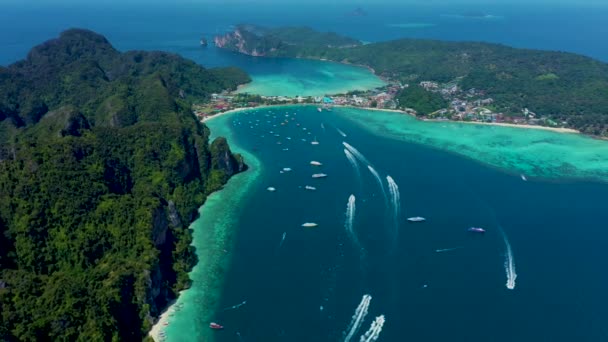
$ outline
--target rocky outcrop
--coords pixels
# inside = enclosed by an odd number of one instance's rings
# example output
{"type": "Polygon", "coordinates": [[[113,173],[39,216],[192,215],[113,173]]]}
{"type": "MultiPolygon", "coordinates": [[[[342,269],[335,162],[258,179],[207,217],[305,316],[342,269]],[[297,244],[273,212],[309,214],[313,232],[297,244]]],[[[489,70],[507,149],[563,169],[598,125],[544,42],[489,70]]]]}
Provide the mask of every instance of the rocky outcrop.
{"type": "Polygon", "coordinates": [[[270,47],[266,50],[260,47],[255,47],[259,41],[264,39],[242,29],[237,28],[235,31],[219,36],[214,37],[214,42],[217,47],[241,53],[242,54],[259,57],[266,56],[268,52],[272,52],[276,51],[276,47],[270,47]]]}
{"type": "Polygon", "coordinates": [[[234,31],[214,37],[214,41],[217,47],[252,56],[281,57],[303,57],[297,52],[301,49],[304,51],[315,51],[325,48],[347,48],[361,45],[361,42],[355,39],[342,36],[332,32],[318,32],[309,27],[290,27],[268,28],[251,25],[238,25],[234,31]]]}
{"type": "Polygon", "coordinates": [[[218,170],[225,174],[226,177],[230,177],[236,173],[244,171],[246,167],[242,160],[242,157],[232,154],[226,139],[222,137],[218,137],[211,143],[211,162],[212,170],[218,170]]]}

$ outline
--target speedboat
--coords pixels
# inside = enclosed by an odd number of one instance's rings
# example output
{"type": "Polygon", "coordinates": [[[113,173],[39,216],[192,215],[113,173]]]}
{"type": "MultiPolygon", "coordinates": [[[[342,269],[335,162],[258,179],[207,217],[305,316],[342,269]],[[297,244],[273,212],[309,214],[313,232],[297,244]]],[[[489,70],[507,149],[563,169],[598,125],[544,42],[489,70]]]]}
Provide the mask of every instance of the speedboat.
{"type": "Polygon", "coordinates": [[[311,223],[307,222],[307,223],[302,224],[302,227],[313,228],[311,227],[316,227],[319,225],[316,223],[311,223]]]}
{"type": "Polygon", "coordinates": [[[293,170],[292,169],[287,167],[283,168],[284,173],[285,172],[289,172],[293,170]]]}
{"type": "Polygon", "coordinates": [[[308,185],[304,187],[306,188],[304,189],[309,190],[316,190],[316,187],[310,186],[308,185]]]}
{"type": "Polygon", "coordinates": [[[321,163],[317,161],[311,161],[310,164],[314,166],[322,166],[322,163],[321,163]]]}
{"type": "Polygon", "coordinates": [[[209,326],[212,329],[220,330],[225,328],[221,325],[213,322],[211,322],[209,326]]]}
{"type": "Polygon", "coordinates": [[[525,175],[523,174],[520,175],[522,180],[525,181],[527,181],[527,179],[525,175]]]}
{"type": "Polygon", "coordinates": [[[322,112],[322,108],[319,108],[318,106],[317,110],[318,112],[322,112]]]}
{"type": "Polygon", "coordinates": [[[313,173],[312,178],[323,178],[327,177],[327,174],[321,173],[317,173],[319,174],[314,174],[313,173]]]}
{"type": "Polygon", "coordinates": [[[319,143],[316,139],[316,138],[315,136],[314,141],[311,142],[312,145],[319,145],[319,143]]]}
{"type": "Polygon", "coordinates": [[[486,230],[482,228],[476,227],[472,227],[468,228],[468,231],[474,233],[480,233],[482,234],[486,232],[486,230]]]}
{"type": "Polygon", "coordinates": [[[423,217],[411,217],[406,219],[410,222],[422,222],[427,220],[423,217]]]}
{"type": "Polygon", "coordinates": [[[276,188],[272,187],[268,187],[267,190],[268,191],[272,192],[276,191],[276,188]]]}

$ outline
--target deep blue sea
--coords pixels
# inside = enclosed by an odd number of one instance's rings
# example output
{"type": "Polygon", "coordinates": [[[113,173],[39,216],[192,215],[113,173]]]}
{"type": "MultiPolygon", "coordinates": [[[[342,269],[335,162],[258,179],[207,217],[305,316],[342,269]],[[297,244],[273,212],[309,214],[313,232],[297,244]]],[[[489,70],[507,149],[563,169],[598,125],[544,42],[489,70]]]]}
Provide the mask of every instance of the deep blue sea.
{"type": "Polygon", "coordinates": [[[244,341],[345,341],[344,334],[364,293],[373,296],[363,323],[350,341],[357,341],[376,316],[385,315],[386,319],[379,341],[552,341],[607,341],[607,295],[608,277],[603,270],[608,239],[605,229],[608,185],[583,181],[533,179],[525,182],[517,175],[442,151],[373,134],[347,119],[349,110],[318,113],[314,107],[290,107],[235,114],[229,122],[235,143],[255,154],[263,166],[261,176],[236,216],[239,232],[220,307],[229,307],[247,300],[247,305],[235,310],[218,310],[214,317],[229,328],[216,335],[218,341],[238,341],[236,331],[244,341]],[[380,175],[388,200],[384,200],[383,191],[364,162],[358,161],[358,174],[344,155],[344,140],[358,150],[380,175]],[[353,235],[346,233],[347,203],[350,194],[355,196],[353,235]],[[400,195],[398,201],[391,198],[386,178],[389,174],[395,180],[400,195]],[[512,261],[515,289],[507,289],[506,261],[512,261]],[[406,216],[426,216],[427,223],[407,223],[406,216]],[[466,232],[469,226],[486,227],[485,236],[466,232]],[[327,179],[311,179],[311,173],[327,172],[327,179]],[[394,223],[392,208],[397,202],[401,209],[394,223]],[[315,228],[300,227],[306,221],[320,224],[315,228]],[[509,254],[501,230],[513,248],[509,254]],[[323,162],[321,167],[310,166],[310,160],[323,162]],[[321,143],[317,147],[309,143],[315,138],[321,143]],[[269,186],[276,187],[275,193],[265,190],[269,186]],[[305,185],[318,188],[307,192],[305,185]],[[281,173],[285,166],[293,170],[281,173]],[[348,135],[343,137],[336,128],[348,135]]]}
{"type": "Polygon", "coordinates": [[[608,35],[608,6],[562,5],[541,6],[529,5],[411,5],[371,5],[363,6],[369,15],[362,17],[354,17],[347,14],[357,6],[323,4],[294,4],[293,0],[282,4],[193,4],[167,5],[151,4],[144,6],[129,5],[128,1],[120,8],[99,4],[59,5],[51,7],[24,5],[4,5],[0,13],[0,65],[6,65],[24,57],[32,46],[53,37],[66,28],[75,27],[89,28],[105,35],[120,50],[140,49],[173,51],[209,67],[224,65],[238,65],[252,71],[265,72],[277,66],[266,61],[218,51],[213,46],[202,50],[198,43],[202,35],[208,37],[228,31],[237,23],[250,23],[273,26],[284,25],[307,25],[317,29],[334,31],[366,41],[378,41],[408,37],[453,40],[469,40],[502,43],[518,47],[561,50],[584,54],[599,59],[608,60],[608,46],[602,39],[608,35]],[[488,18],[465,18],[459,15],[468,11],[480,11],[492,16],[488,18]]]}

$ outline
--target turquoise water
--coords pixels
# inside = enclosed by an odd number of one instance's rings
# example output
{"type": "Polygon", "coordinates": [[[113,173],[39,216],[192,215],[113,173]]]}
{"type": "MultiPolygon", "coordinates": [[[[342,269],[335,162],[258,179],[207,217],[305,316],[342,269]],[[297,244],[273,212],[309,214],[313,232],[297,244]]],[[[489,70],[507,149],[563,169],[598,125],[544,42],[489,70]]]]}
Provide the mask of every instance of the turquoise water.
{"type": "Polygon", "coordinates": [[[215,245],[199,240],[200,231],[232,229],[228,253],[221,252],[222,265],[215,272],[193,271],[194,286],[179,299],[186,304],[168,328],[169,341],[340,341],[364,293],[372,296],[368,313],[352,340],[357,342],[376,316],[385,315],[386,319],[379,341],[509,341],[532,340],[555,341],[599,341],[608,338],[605,327],[608,278],[602,270],[607,255],[608,239],[603,223],[608,221],[608,184],[593,181],[601,176],[591,155],[604,156],[607,142],[591,140],[581,136],[512,128],[420,122],[392,113],[337,109],[320,113],[313,107],[301,106],[260,109],[223,116],[209,122],[214,134],[227,135],[236,149],[249,151],[256,171],[238,176],[203,207],[201,219],[193,224],[199,253],[215,245]],[[386,197],[365,163],[359,162],[359,177],[344,155],[344,140],[358,150],[380,175],[386,197]],[[353,235],[345,230],[348,196],[355,195],[353,235]],[[385,176],[390,175],[398,186],[400,211],[394,216],[394,205],[385,176]],[[551,162],[556,157],[573,166],[565,174],[551,162]],[[513,167],[540,172],[523,181],[513,167]],[[472,235],[465,230],[471,226],[485,227],[486,235],[472,235]],[[569,144],[587,146],[587,155],[575,155],[569,144]],[[426,216],[427,222],[412,225],[404,219],[411,216],[426,216]],[[198,287],[213,278],[219,286],[203,292],[198,287]],[[495,145],[507,137],[514,151],[502,157],[509,149],[495,145]],[[226,326],[223,331],[212,331],[207,326],[211,320],[226,326]],[[330,175],[324,179],[312,179],[310,174],[320,172],[330,175]],[[317,222],[316,228],[302,228],[304,222],[317,222]],[[476,139],[463,139],[463,133],[475,134],[476,139]],[[310,165],[311,159],[323,163],[320,167],[310,165]],[[508,279],[514,280],[514,289],[507,288],[508,279]],[[315,186],[315,192],[304,189],[305,185],[315,186]],[[510,244],[510,255],[502,232],[510,244]],[[230,308],[245,301],[243,307],[230,308]],[[320,145],[309,144],[316,138],[320,145]]]}
{"type": "Polygon", "coordinates": [[[528,177],[538,177],[554,179],[575,178],[608,181],[608,142],[577,134],[561,133],[538,129],[528,129],[513,127],[504,127],[451,122],[434,122],[418,120],[411,116],[393,112],[384,112],[380,113],[363,110],[337,108],[336,112],[345,118],[357,123],[360,127],[373,133],[401,141],[421,144],[456,153],[513,173],[522,173],[528,177]]]}
{"type": "Polygon", "coordinates": [[[328,94],[336,94],[345,93],[352,90],[367,90],[383,86],[384,82],[365,68],[341,64],[316,61],[308,61],[284,59],[276,59],[277,67],[272,69],[267,73],[257,73],[252,76],[252,82],[238,91],[268,96],[320,96],[328,94]]]}
{"type": "Polygon", "coordinates": [[[234,152],[243,154],[249,167],[247,171],[232,177],[224,189],[209,196],[204,206],[199,209],[199,217],[190,227],[193,231],[193,242],[199,261],[189,275],[192,281],[192,288],[182,292],[174,305],[169,310],[175,313],[169,319],[169,325],[163,329],[171,341],[208,341],[212,339],[211,331],[207,328],[218,308],[220,296],[223,292],[225,271],[230,267],[231,257],[235,239],[239,231],[239,211],[246,201],[251,199],[252,194],[248,193],[262,170],[262,166],[255,156],[240,148],[238,144],[238,139],[231,133],[227,117],[218,117],[208,124],[212,130],[212,139],[218,136],[230,138],[231,148],[234,152]]]}

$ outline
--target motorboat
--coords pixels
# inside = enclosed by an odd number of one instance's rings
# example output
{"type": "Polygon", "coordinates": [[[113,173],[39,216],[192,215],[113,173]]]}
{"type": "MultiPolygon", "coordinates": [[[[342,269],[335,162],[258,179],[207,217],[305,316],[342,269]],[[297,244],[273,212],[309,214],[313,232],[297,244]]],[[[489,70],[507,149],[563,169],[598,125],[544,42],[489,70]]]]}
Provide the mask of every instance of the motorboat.
{"type": "Polygon", "coordinates": [[[220,330],[225,328],[221,325],[214,322],[211,322],[209,326],[211,329],[220,330]]]}
{"type": "Polygon", "coordinates": [[[468,228],[468,231],[474,233],[480,233],[482,234],[486,232],[486,230],[482,228],[476,227],[472,227],[468,228]]]}
{"type": "Polygon", "coordinates": [[[407,221],[412,222],[422,222],[427,220],[423,217],[420,217],[416,216],[418,217],[413,217],[407,218],[407,221]]]}

